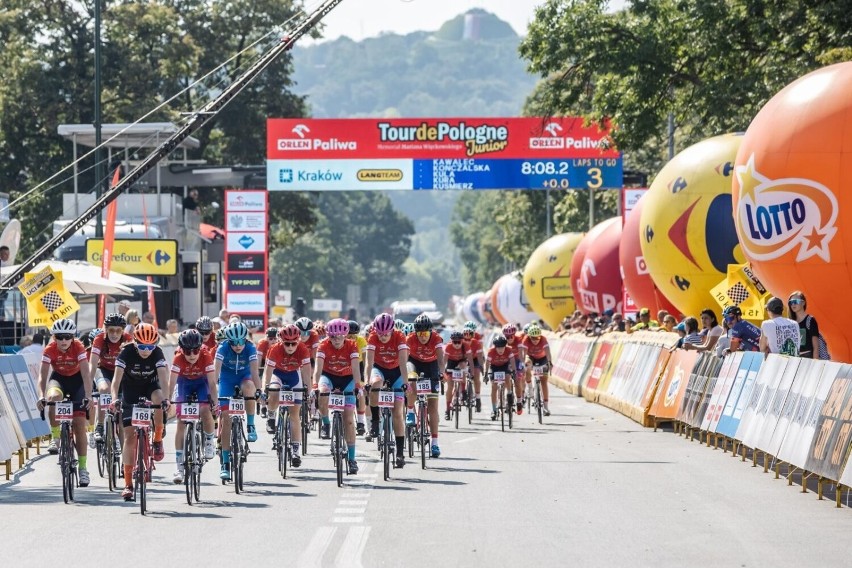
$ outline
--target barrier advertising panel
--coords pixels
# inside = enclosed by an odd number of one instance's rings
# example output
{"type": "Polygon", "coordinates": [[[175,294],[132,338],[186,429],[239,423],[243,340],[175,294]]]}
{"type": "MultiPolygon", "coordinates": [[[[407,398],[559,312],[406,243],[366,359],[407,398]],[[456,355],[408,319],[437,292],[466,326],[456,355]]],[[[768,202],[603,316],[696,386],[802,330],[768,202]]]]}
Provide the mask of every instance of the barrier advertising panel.
{"type": "Polygon", "coordinates": [[[653,372],[645,388],[641,401],[640,406],[651,411],[656,398],[656,394],[660,383],[663,379],[664,373],[672,354],[670,350],[666,349],[662,349],[658,356],[653,372]]]}
{"type": "Polygon", "coordinates": [[[672,356],[667,365],[660,383],[660,387],[655,397],[654,405],[650,413],[657,419],[675,419],[682,402],[689,376],[698,360],[699,352],[677,350],[672,356]]]}
{"type": "Polygon", "coordinates": [[[851,369],[845,369],[845,373],[837,375],[833,382],[817,419],[815,434],[811,444],[805,469],[827,478],[834,480],[839,479],[841,470],[846,461],[850,443],[852,439],[852,374],[851,369]]]}
{"type": "Polygon", "coordinates": [[[734,377],[739,366],[743,353],[739,352],[726,356],[723,360],[723,364],[716,381],[712,389],[712,393],[701,425],[701,429],[707,431],[714,432],[730,392],[734,377]]]}
{"type": "Polygon", "coordinates": [[[744,353],[734,379],[732,387],[718,424],[716,432],[731,438],[735,437],[743,413],[751,395],[753,385],[759,369],[763,360],[763,355],[755,352],[744,353]]]}
{"type": "Polygon", "coordinates": [[[812,360],[795,357],[788,357],[780,355],[775,356],[786,359],[786,366],[776,389],[773,394],[768,407],[763,414],[759,430],[756,439],[752,440],[750,447],[768,451],[774,434],[776,430],[785,405],[788,398],[792,398],[791,391],[795,377],[803,371],[802,362],[812,360]]]}
{"type": "MultiPolygon", "coordinates": [[[[820,376],[825,366],[825,360],[801,359],[798,365],[797,371],[790,386],[774,430],[768,444],[758,446],[771,455],[778,456],[785,437],[786,437],[796,410],[799,405],[802,394],[802,390],[806,382],[811,382],[816,386],[820,380],[820,376]]],[[[792,367],[789,363],[788,370],[792,367]]]]}
{"type": "Polygon", "coordinates": [[[735,438],[741,441],[748,447],[753,447],[762,424],[765,415],[778,388],[787,364],[787,359],[775,356],[770,356],[763,363],[759,371],[752,391],[736,433],[735,438]]]}
{"type": "Polygon", "coordinates": [[[584,125],[583,119],[574,117],[532,118],[481,118],[324,119],[268,119],[267,124],[267,183],[270,190],[320,191],[339,190],[550,189],[622,188],[622,155],[611,147],[608,129],[584,125]]]}
{"type": "Polygon", "coordinates": [[[612,351],[613,345],[608,342],[601,342],[599,346],[597,353],[594,360],[588,380],[585,388],[593,390],[597,389],[599,382],[607,367],[610,355],[612,351]]]}

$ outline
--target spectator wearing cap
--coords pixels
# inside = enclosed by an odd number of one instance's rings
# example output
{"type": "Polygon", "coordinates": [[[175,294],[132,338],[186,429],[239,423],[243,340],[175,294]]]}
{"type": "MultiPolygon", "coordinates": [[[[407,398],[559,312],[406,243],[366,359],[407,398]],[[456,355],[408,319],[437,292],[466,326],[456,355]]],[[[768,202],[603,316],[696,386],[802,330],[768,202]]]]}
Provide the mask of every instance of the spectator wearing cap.
{"type": "MultiPolygon", "coordinates": [[[[821,358],[820,353],[819,344],[821,337],[817,320],[811,315],[807,313],[807,301],[805,295],[800,291],[796,291],[791,293],[788,299],[788,306],[791,319],[798,323],[800,330],[799,356],[805,358],[821,358]]],[[[827,348],[823,358],[828,358],[827,348]]]]}
{"type": "Polygon", "coordinates": [[[630,332],[658,329],[660,324],[655,320],[652,321],[650,311],[647,307],[639,309],[639,319],[638,323],[630,328],[630,332]]]}
{"type": "Polygon", "coordinates": [[[714,354],[719,357],[724,357],[725,352],[729,349],[731,343],[729,335],[730,329],[726,320],[723,318],[722,322],[723,334],[718,340],[714,348],[714,354]]]}
{"type": "Polygon", "coordinates": [[[742,319],[742,310],[737,306],[730,306],[723,311],[723,316],[730,328],[729,335],[731,344],[727,351],[734,352],[739,350],[744,351],[758,351],[759,347],[759,341],[761,332],[759,328],[747,321],[742,319]]]}
{"type": "Polygon", "coordinates": [[[688,350],[690,349],[703,352],[713,350],[717,342],[724,332],[723,328],[719,324],[715,312],[709,308],[703,309],[700,315],[703,328],[699,333],[701,338],[701,342],[697,344],[691,344],[691,347],[684,347],[688,350]]]}
{"type": "Polygon", "coordinates": [[[678,334],[679,338],[673,349],[677,348],[681,348],[683,345],[684,339],[686,336],[686,327],[684,322],[680,322],[674,326],[674,332],[678,334]]]}
{"type": "Polygon", "coordinates": [[[662,325],[664,321],[666,316],[669,315],[669,311],[662,309],[660,309],[657,313],[656,317],[656,321],[660,322],[661,326],[662,325]]]}
{"type": "Polygon", "coordinates": [[[766,303],[766,308],[769,318],[761,323],[761,334],[759,342],[759,350],[766,355],[772,353],[798,356],[801,339],[799,323],[783,316],[784,306],[783,301],[777,297],[773,297],[766,303]]]}

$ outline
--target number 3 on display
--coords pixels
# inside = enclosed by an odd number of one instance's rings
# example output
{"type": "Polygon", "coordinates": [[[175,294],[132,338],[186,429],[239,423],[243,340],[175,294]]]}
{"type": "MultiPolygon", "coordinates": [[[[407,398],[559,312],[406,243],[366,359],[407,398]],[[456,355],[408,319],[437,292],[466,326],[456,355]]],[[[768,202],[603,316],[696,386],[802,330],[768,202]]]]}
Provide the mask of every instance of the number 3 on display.
{"type": "Polygon", "coordinates": [[[600,168],[588,168],[588,174],[591,179],[587,181],[587,187],[591,189],[597,189],[601,187],[603,183],[602,176],[602,172],[600,168]]]}

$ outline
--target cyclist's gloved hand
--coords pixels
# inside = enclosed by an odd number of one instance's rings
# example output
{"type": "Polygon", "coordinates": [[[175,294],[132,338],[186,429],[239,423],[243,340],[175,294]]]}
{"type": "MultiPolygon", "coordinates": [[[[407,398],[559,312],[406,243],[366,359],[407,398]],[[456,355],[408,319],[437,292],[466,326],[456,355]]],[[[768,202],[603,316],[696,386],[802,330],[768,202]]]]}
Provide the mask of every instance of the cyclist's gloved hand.
{"type": "Polygon", "coordinates": [[[81,408],[84,410],[88,410],[90,405],[90,401],[88,398],[84,398],[81,402],[81,408]]]}
{"type": "Polygon", "coordinates": [[[171,402],[168,400],[167,399],[162,401],[161,406],[164,411],[169,409],[171,402]]]}
{"type": "Polygon", "coordinates": [[[37,407],[39,411],[43,411],[45,407],[47,402],[45,398],[40,398],[37,403],[37,407]]]}
{"type": "Polygon", "coordinates": [[[255,395],[254,395],[257,400],[263,400],[263,394],[261,390],[259,389],[258,389],[255,391],[255,395]]]}

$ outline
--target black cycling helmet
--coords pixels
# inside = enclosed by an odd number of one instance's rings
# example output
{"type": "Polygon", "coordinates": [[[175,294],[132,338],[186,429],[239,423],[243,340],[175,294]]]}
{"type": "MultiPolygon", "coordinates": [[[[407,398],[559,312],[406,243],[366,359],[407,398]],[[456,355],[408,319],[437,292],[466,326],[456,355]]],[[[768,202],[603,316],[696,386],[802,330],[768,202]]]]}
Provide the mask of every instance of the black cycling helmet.
{"type": "Polygon", "coordinates": [[[354,335],[359,333],[360,331],[360,325],[357,321],[353,320],[348,320],[349,332],[350,335],[354,335]]]}
{"type": "Polygon", "coordinates": [[[266,335],[269,340],[273,340],[276,339],[279,331],[279,329],[275,327],[269,327],[266,331],[266,335]]]}
{"type": "Polygon", "coordinates": [[[414,321],[414,328],[415,332],[429,331],[432,329],[433,323],[430,317],[425,314],[420,314],[414,321]]]}
{"type": "Polygon", "coordinates": [[[315,327],[313,321],[306,317],[301,317],[295,321],[295,325],[300,329],[300,332],[306,333],[310,331],[315,327]]]}
{"type": "Polygon", "coordinates": [[[493,338],[492,343],[493,347],[506,347],[508,343],[507,338],[502,335],[498,335],[493,338]]]}
{"type": "Polygon", "coordinates": [[[451,341],[459,341],[463,339],[463,333],[460,331],[451,331],[450,337],[451,341]]]}
{"type": "Polygon", "coordinates": [[[126,318],[122,315],[118,313],[111,313],[106,316],[104,320],[104,327],[118,327],[116,326],[124,327],[127,325],[126,318]]]}
{"type": "Polygon", "coordinates": [[[211,319],[206,316],[201,316],[196,322],[196,328],[200,333],[205,334],[211,333],[213,329],[213,325],[211,319]]]}
{"type": "Polygon", "coordinates": [[[178,341],[180,348],[184,350],[200,349],[203,343],[203,339],[201,333],[196,329],[188,329],[181,332],[179,336],[178,341]]]}
{"type": "Polygon", "coordinates": [[[732,316],[742,317],[742,310],[737,306],[730,306],[725,309],[723,313],[723,317],[732,316]]]}

